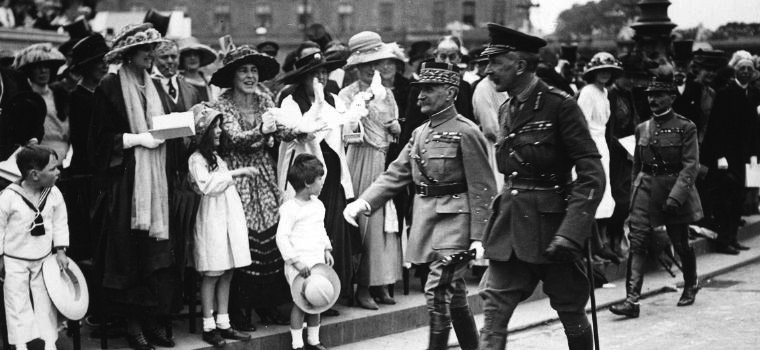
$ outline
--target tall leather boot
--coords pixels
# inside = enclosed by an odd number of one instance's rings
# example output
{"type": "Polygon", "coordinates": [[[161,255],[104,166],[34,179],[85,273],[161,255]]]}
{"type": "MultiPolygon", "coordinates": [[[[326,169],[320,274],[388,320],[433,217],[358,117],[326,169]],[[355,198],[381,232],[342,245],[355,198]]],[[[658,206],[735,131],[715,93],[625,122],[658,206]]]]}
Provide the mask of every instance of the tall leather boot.
{"type": "Polygon", "coordinates": [[[684,280],[684,287],[683,292],[676,306],[685,306],[692,305],[695,301],[695,297],[699,289],[696,267],[696,257],[693,248],[690,247],[681,252],[680,256],[682,264],[682,269],[684,280]]]}
{"type": "Polygon", "coordinates": [[[460,346],[462,350],[477,350],[479,345],[479,339],[477,327],[472,313],[469,307],[464,307],[460,308],[451,308],[451,314],[452,324],[460,346]]]}
{"type": "Polygon", "coordinates": [[[592,330],[589,328],[581,334],[575,335],[566,334],[567,336],[569,350],[594,350],[593,337],[592,330]]]}
{"type": "Polygon", "coordinates": [[[490,334],[486,333],[481,333],[480,340],[481,350],[505,350],[506,348],[507,337],[505,333],[504,335],[494,333],[490,334]]]}
{"type": "Polygon", "coordinates": [[[430,314],[430,324],[429,343],[428,350],[444,350],[448,348],[448,340],[451,327],[451,316],[438,312],[432,311],[430,314]]]}
{"type": "Polygon", "coordinates": [[[627,298],[625,302],[611,306],[610,310],[613,314],[635,318],[639,316],[639,306],[638,302],[640,297],[643,284],[644,271],[644,265],[646,261],[646,256],[644,255],[631,253],[629,256],[629,265],[626,288],[627,294],[627,298]]]}

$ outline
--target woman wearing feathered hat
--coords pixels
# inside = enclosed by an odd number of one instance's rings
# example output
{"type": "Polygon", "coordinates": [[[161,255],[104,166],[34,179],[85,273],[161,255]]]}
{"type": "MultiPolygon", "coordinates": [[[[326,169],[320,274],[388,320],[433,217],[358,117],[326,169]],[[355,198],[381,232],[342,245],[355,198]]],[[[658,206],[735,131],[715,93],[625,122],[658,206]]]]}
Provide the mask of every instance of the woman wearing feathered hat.
{"type": "Polygon", "coordinates": [[[177,268],[171,251],[168,193],[170,187],[166,174],[170,173],[167,150],[163,140],[156,139],[148,132],[152,127],[152,117],[165,114],[160,97],[148,73],[154,59],[153,52],[156,45],[165,40],[150,24],[125,26],[113,41],[113,46],[104,58],[107,63],[122,63],[117,73],[107,74],[95,90],[92,126],[90,130],[89,152],[95,168],[101,206],[96,209],[96,229],[103,240],[103,251],[97,253],[102,263],[103,277],[102,285],[110,311],[127,319],[127,337],[130,347],[140,350],[153,350],[153,345],[173,348],[174,342],[167,336],[166,329],[169,324],[169,315],[173,312],[175,289],[178,283],[177,268]]]}
{"type": "Polygon", "coordinates": [[[283,261],[274,239],[279,218],[278,210],[281,202],[281,192],[277,185],[275,163],[269,151],[276,139],[287,141],[295,139],[296,135],[292,130],[277,125],[272,115],[266,112],[275,105],[269,95],[262,91],[258,83],[274,78],[279,71],[279,65],[273,58],[247,46],[240,46],[229,51],[223,59],[223,66],[213,74],[210,83],[227,90],[208,106],[223,113],[225,121],[225,131],[232,143],[223,158],[231,167],[254,167],[259,174],[254,177],[236,178],[236,186],[244,206],[249,237],[252,265],[235,271],[230,294],[230,315],[236,328],[242,330],[255,330],[249,315],[241,313],[241,309],[255,308],[264,321],[288,323],[284,317],[279,317],[274,306],[289,301],[288,287],[283,274],[283,261]]]}
{"type": "Polygon", "coordinates": [[[213,100],[214,94],[210,85],[208,79],[200,69],[213,63],[217,60],[217,52],[205,45],[199,43],[197,39],[191,37],[178,42],[180,56],[179,65],[180,73],[185,79],[189,83],[197,89],[203,101],[209,101],[213,100]]]}
{"type": "MultiPolygon", "coordinates": [[[[397,105],[391,90],[382,86],[380,72],[389,66],[394,66],[395,55],[392,46],[382,42],[380,35],[374,32],[367,31],[356,34],[348,40],[351,53],[347,61],[346,69],[354,67],[358,70],[359,80],[341,90],[339,96],[345,105],[351,105],[357,97],[364,100],[369,113],[360,121],[364,136],[356,143],[349,144],[347,148],[347,160],[355,194],[363,192],[379,174],[385,170],[385,160],[390,142],[400,134],[397,105]]],[[[374,310],[379,309],[370,292],[370,286],[376,287],[373,291],[378,302],[385,304],[396,303],[389,295],[385,286],[395,283],[399,279],[401,268],[401,256],[400,241],[397,234],[398,226],[395,207],[387,206],[385,210],[378,210],[358,223],[364,246],[356,280],[358,287],[356,295],[359,306],[374,310]]]]}
{"type": "Polygon", "coordinates": [[[57,153],[59,165],[63,163],[70,146],[70,127],[67,113],[67,92],[57,89],[51,89],[50,84],[59,67],[65,63],[65,57],[49,43],[43,43],[29,46],[16,54],[13,68],[19,71],[28,78],[33,91],[41,96],[45,102],[47,114],[44,124],[45,134],[39,144],[52,148],[57,153]]]}
{"type": "MultiPolygon", "coordinates": [[[[282,142],[279,149],[278,166],[278,187],[284,190],[285,199],[291,198],[295,193],[293,187],[287,183],[287,175],[294,159],[300,154],[307,153],[315,155],[325,166],[324,187],[319,197],[326,209],[325,216],[325,226],[333,246],[333,254],[335,258],[335,268],[343,286],[351,286],[355,269],[351,258],[361,250],[360,243],[350,231],[350,227],[341,216],[348,200],[354,197],[353,187],[346,159],[342,137],[342,126],[351,122],[358,122],[361,111],[353,110],[349,113],[341,100],[337,96],[327,92],[325,87],[328,72],[335,68],[344,66],[346,60],[328,60],[318,48],[302,51],[303,57],[295,62],[296,69],[283,76],[280,80],[283,84],[292,84],[294,88],[282,99],[280,111],[283,115],[298,116],[294,122],[308,129],[324,128],[323,130],[309,133],[290,142],[282,142]]],[[[359,109],[364,109],[362,103],[359,109]]],[[[352,297],[349,292],[346,296],[352,297]]]]}
{"type": "Polygon", "coordinates": [[[615,202],[612,196],[609,175],[610,153],[605,139],[606,125],[610,117],[610,105],[607,95],[607,89],[623,71],[620,62],[613,56],[605,51],[595,54],[586,66],[582,77],[589,83],[581,89],[578,99],[578,104],[586,118],[591,135],[601,155],[606,178],[606,185],[601,202],[596,212],[597,224],[601,238],[609,246],[613,246],[607,236],[606,231],[607,222],[614,210],[615,202]]]}

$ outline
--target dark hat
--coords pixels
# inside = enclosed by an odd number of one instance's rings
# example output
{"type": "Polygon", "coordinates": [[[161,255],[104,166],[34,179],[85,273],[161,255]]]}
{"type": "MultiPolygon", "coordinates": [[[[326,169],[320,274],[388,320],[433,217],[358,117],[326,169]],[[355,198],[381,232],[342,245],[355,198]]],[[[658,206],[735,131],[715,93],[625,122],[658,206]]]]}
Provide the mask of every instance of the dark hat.
{"type": "Polygon", "coordinates": [[[447,84],[455,86],[459,86],[461,78],[455,65],[447,63],[437,62],[422,62],[421,69],[419,75],[419,79],[411,84],[416,85],[439,84],[447,84]]]}
{"type": "Polygon", "coordinates": [[[626,74],[650,74],[649,71],[658,67],[657,62],[650,60],[646,58],[639,52],[634,52],[621,55],[620,59],[623,70],[626,74]]]}
{"type": "Polygon", "coordinates": [[[272,41],[266,41],[261,43],[256,46],[256,49],[261,52],[269,55],[273,57],[276,57],[279,51],[279,45],[276,43],[272,41]]]}
{"type": "Polygon", "coordinates": [[[203,67],[208,65],[216,61],[218,57],[216,51],[206,45],[201,44],[195,37],[189,37],[179,40],[177,43],[179,49],[180,59],[180,64],[179,62],[180,69],[185,69],[183,57],[190,53],[196,53],[200,59],[200,66],[203,67]]]}
{"type": "Polygon", "coordinates": [[[1,141],[6,145],[25,145],[32,138],[36,138],[41,141],[44,135],[44,123],[47,112],[45,101],[40,95],[31,91],[25,91],[17,94],[10,99],[7,108],[4,108],[0,117],[0,125],[3,129],[1,133],[8,138],[1,141]]]}
{"type": "Polygon", "coordinates": [[[577,59],[578,47],[577,45],[563,45],[560,49],[560,59],[562,59],[567,61],[572,64],[574,64],[575,63],[577,59]]]}
{"type": "Polygon", "coordinates": [[[297,83],[309,73],[323,67],[328,72],[344,66],[347,62],[344,60],[327,60],[325,55],[321,52],[316,52],[301,58],[294,63],[295,69],[289,72],[280,78],[280,82],[283,84],[293,84],[297,83]]]}
{"type": "Polygon", "coordinates": [[[0,49],[0,66],[7,67],[11,67],[15,59],[15,55],[14,52],[8,49],[0,49]]]}
{"type": "Polygon", "coordinates": [[[75,71],[88,63],[98,60],[102,61],[104,56],[110,49],[101,35],[96,33],[89,36],[81,40],[74,45],[71,56],[72,58],[70,69],[75,71]]]}
{"type": "Polygon", "coordinates": [[[162,35],[160,36],[165,36],[168,30],[170,21],[170,16],[166,16],[159,13],[154,9],[152,7],[146,14],[144,18],[143,23],[151,23],[156,30],[162,35]]]}
{"type": "Polygon", "coordinates": [[[693,52],[693,62],[695,65],[703,67],[709,69],[718,69],[723,67],[727,65],[728,59],[724,55],[724,51],[720,50],[708,50],[700,49],[693,52]]]}
{"type": "Polygon", "coordinates": [[[546,40],[533,36],[490,22],[487,26],[489,31],[489,35],[491,39],[489,46],[484,50],[483,55],[488,56],[507,53],[513,51],[520,51],[532,53],[538,53],[539,49],[547,45],[546,40]]]}
{"type": "Polygon", "coordinates": [[[70,39],[60,45],[58,49],[66,56],[70,56],[73,46],[82,39],[86,37],[92,33],[92,31],[88,21],[84,18],[80,18],[80,19],[63,27],[65,31],[69,34],[70,39]]]}
{"type": "Polygon", "coordinates": [[[486,48],[486,46],[482,46],[473,49],[469,51],[468,55],[470,56],[472,62],[476,63],[489,60],[487,56],[482,55],[483,52],[486,48]]]}
{"type": "Polygon", "coordinates": [[[211,78],[210,83],[222,88],[231,88],[234,73],[241,65],[248,64],[254,64],[258,71],[259,81],[265,81],[273,78],[279,73],[280,67],[279,63],[273,58],[267,55],[260,53],[247,45],[243,45],[228,52],[223,59],[223,66],[214,73],[211,78]]]}
{"type": "Polygon", "coordinates": [[[409,57],[410,61],[423,60],[427,58],[428,54],[433,47],[432,43],[428,41],[418,41],[411,44],[409,52],[409,57]]]}
{"type": "Polygon", "coordinates": [[[673,41],[673,58],[675,62],[680,63],[686,63],[692,59],[692,49],[694,42],[693,40],[682,40],[678,41],[673,41]]]}
{"type": "Polygon", "coordinates": [[[668,93],[677,93],[677,89],[674,83],[673,76],[671,75],[659,75],[654,77],[653,77],[651,81],[649,82],[645,91],[648,94],[663,92],[668,93]]]}

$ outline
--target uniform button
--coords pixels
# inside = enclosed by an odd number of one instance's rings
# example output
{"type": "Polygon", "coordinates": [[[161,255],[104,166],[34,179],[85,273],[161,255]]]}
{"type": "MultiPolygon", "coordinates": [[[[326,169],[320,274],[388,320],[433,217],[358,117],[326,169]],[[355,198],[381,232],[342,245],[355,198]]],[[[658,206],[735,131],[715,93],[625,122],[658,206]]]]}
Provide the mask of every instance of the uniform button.
{"type": "Polygon", "coordinates": [[[510,194],[514,196],[518,195],[519,191],[517,190],[513,190],[509,193],[512,193],[510,194]]]}
{"type": "Polygon", "coordinates": [[[515,171],[510,175],[515,176],[519,175],[518,174],[518,173],[519,172],[515,171]]]}
{"type": "Polygon", "coordinates": [[[421,153],[424,153],[422,154],[426,153],[427,150],[426,149],[422,149],[421,153]]]}
{"type": "Polygon", "coordinates": [[[429,139],[427,139],[426,138],[425,143],[428,143],[429,141],[429,139]]]}
{"type": "Polygon", "coordinates": [[[461,213],[464,211],[461,209],[459,209],[458,212],[461,213]]]}
{"type": "Polygon", "coordinates": [[[517,135],[514,133],[512,133],[508,135],[508,138],[513,138],[517,135]]]}
{"type": "Polygon", "coordinates": [[[659,142],[656,140],[655,140],[651,143],[656,144],[659,142]]]}
{"type": "Polygon", "coordinates": [[[475,211],[475,213],[476,215],[480,213],[479,211],[475,211]]]}
{"type": "Polygon", "coordinates": [[[421,160],[421,162],[420,163],[424,165],[426,162],[425,160],[421,160]]]}

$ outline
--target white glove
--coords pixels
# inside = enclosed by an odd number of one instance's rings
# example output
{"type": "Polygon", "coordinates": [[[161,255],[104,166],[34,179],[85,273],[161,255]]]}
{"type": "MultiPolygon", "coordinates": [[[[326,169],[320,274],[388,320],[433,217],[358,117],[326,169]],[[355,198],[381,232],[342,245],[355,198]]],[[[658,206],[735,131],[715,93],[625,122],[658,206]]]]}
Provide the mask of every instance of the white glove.
{"type": "Polygon", "coordinates": [[[264,134],[269,134],[277,131],[277,127],[275,115],[274,116],[273,112],[269,110],[262,114],[262,121],[261,132],[264,134]]]}
{"type": "Polygon", "coordinates": [[[139,146],[150,149],[154,149],[164,143],[164,140],[154,138],[150,133],[146,132],[138,134],[124,133],[123,136],[123,148],[127,149],[139,146]]]}
{"type": "Polygon", "coordinates": [[[719,169],[723,170],[728,169],[728,163],[726,158],[725,157],[721,157],[723,158],[718,159],[718,169],[719,169]]]}
{"type": "Polygon", "coordinates": [[[344,219],[353,226],[358,226],[356,221],[356,217],[361,213],[366,214],[370,212],[371,208],[368,202],[360,198],[358,198],[353,202],[347,205],[343,212],[344,219]]]}
{"type": "Polygon", "coordinates": [[[478,240],[474,240],[471,244],[469,250],[473,250],[473,248],[476,252],[475,260],[480,260],[484,258],[484,249],[482,245],[482,242],[478,240]]]}
{"type": "Polygon", "coordinates": [[[374,95],[375,99],[381,100],[385,99],[386,95],[386,88],[382,84],[382,80],[379,71],[375,70],[370,87],[370,89],[374,95]]]}

